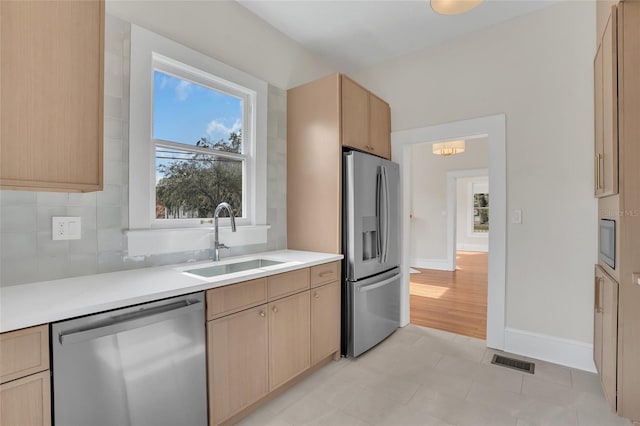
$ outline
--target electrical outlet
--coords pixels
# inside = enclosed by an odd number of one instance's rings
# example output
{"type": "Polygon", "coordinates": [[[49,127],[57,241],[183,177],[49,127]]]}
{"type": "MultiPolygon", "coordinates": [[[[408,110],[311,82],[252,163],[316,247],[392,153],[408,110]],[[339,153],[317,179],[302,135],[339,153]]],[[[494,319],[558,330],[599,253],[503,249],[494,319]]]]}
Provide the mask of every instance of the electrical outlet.
{"type": "Polygon", "coordinates": [[[52,217],[52,240],[74,240],[81,239],[81,217],[52,217]]]}

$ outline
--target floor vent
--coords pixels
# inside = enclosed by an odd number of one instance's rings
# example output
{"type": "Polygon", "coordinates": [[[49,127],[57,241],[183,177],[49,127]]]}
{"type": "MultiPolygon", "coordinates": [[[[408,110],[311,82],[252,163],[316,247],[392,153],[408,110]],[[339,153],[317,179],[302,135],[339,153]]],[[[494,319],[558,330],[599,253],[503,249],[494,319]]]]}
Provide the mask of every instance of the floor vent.
{"type": "Polygon", "coordinates": [[[527,373],[534,374],[535,368],[535,364],[531,362],[523,361],[512,358],[507,357],[496,354],[495,353],[491,362],[493,364],[503,366],[527,373]]]}

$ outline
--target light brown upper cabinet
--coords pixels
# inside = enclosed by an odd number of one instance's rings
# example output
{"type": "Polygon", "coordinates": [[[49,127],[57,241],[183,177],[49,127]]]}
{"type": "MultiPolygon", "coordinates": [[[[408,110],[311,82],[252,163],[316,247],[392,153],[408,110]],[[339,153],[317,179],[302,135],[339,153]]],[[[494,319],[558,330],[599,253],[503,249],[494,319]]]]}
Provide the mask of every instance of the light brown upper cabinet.
{"type": "Polygon", "coordinates": [[[370,93],[370,136],[371,152],[385,158],[390,159],[391,157],[391,151],[390,134],[391,130],[390,113],[390,108],[388,104],[381,99],[370,93]]]}
{"type": "Polygon", "coordinates": [[[326,77],[288,90],[287,95],[287,229],[288,247],[292,249],[336,253],[341,253],[342,153],[343,147],[350,147],[386,158],[390,158],[390,110],[389,105],[347,77],[340,74],[334,74],[326,77]]]}
{"type": "Polygon", "coordinates": [[[608,20],[594,60],[594,110],[595,114],[594,121],[595,142],[594,157],[594,190],[596,197],[608,196],[618,193],[618,57],[617,26],[617,9],[614,5],[608,20]]]}
{"type": "Polygon", "coordinates": [[[346,76],[341,75],[342,90],[341,94],[342,110],[342,145],[390,159],[390,108],[388,104],[362,87],[346,76]]]}
{"type": "Polygon", "coordinates": [[[61,191],[65,192],[98,191],[103,187],[103,106],[104,1],[0,1],[0,84],[2,88],[0,96],[0,188],[7,189],[61,191]]]}

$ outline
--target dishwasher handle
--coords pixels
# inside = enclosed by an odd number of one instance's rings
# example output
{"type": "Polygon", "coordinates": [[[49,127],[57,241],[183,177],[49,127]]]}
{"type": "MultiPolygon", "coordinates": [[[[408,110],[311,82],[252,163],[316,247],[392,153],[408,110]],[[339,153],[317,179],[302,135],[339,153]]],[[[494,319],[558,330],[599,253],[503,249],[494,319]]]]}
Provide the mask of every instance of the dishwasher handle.
{"type": "Polygon", "coordinates": [[[202,302],[198,300],[183,300],[178,302],[174,302],[163,305],[124,314],[116,315],[85,328],[81,328],[60,333],[59,340],[61,345],[77,343],[123,332],[131,330],[167,320],[182,315],[192,312],[204,309],[202,302]]]}

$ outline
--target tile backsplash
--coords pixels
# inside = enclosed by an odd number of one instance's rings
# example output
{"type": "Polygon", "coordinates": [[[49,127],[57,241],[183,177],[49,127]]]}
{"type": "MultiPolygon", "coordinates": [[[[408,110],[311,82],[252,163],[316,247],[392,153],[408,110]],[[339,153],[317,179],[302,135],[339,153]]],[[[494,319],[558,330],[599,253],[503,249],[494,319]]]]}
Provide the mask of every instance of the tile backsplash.
{"type": "MultiPolygon", "coordinates": [[[[127,257],[125,231],[128,227],[129,75],[130,24],[108,15],[106,21],[105,54],[104,191],[91,193],[67,193],[12,191],[0,191],[0,286],[5,286],[127,269],[205,259],[210,255],[209,250],[201,250],[160,255],[127,257]],[[78,216],[82,218],[82,236],[81,240],[53,241],[51,233],[51,216],[78,216]]],[[[236,255],[286,248],[286,91],[269,85],[267,152],[267,220],[270,225],[267,243],[233,248],[224,255],[236,255]]]]}

